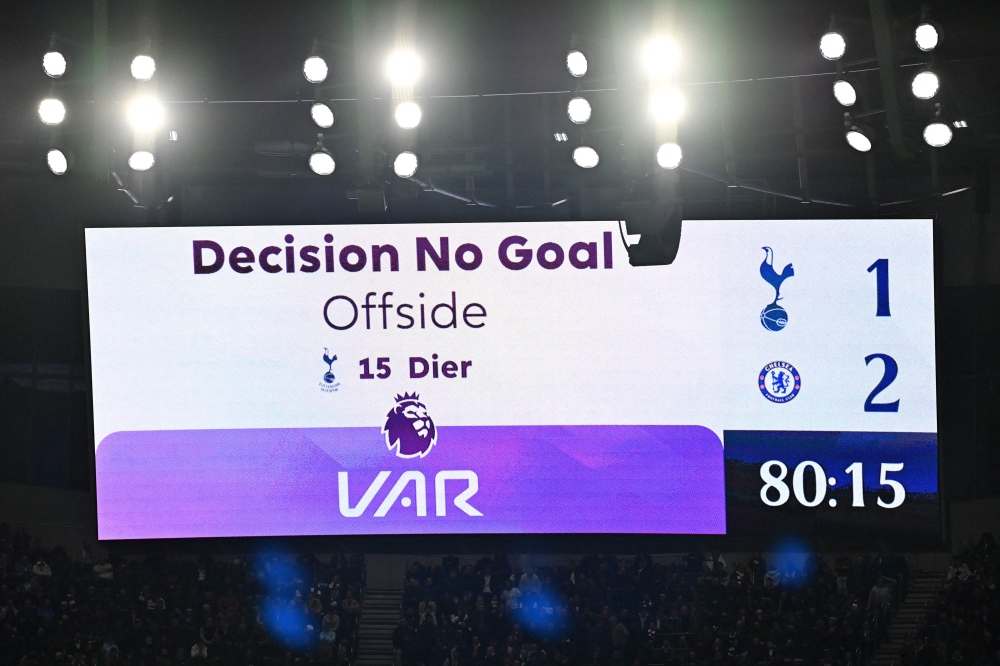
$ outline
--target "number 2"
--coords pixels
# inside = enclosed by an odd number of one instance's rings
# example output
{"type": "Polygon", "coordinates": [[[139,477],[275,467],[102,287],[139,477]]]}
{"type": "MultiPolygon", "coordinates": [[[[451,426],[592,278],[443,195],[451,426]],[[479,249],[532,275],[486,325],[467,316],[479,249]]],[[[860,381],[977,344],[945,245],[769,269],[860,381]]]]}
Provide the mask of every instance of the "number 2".
{"type": "Polygon", "coordinates": [[[889,266],[888,259],[884,258],[875,261],[867,270],[870,274],[874,269],[876,273],[877,307],[876,316],[881,317],[887,317],[891,316],[890,312],[889,297],[889,266]]]}
{"type": "Polygon", "coordinates": [[[874,359],[879,359],[883,361],[884,365],[884,373],[881,380],[868,396],[864,404],[864,412],[899,412],[899,399],[889,403],[873,403],[875,397],[889,386],[894,381],[898,374],[898,364],[892,357],[886,354],[876,353],[865,357],[866,366],[874,359]]]}

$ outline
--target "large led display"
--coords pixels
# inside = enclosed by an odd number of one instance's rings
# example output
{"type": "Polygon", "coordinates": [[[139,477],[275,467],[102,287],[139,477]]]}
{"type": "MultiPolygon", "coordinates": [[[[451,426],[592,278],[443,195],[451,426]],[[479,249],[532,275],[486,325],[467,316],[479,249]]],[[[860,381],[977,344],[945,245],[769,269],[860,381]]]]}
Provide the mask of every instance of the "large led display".
{"type": "Polygon", "coordinates": [[[685,221],[678,258],[671,266],[632,268],[616,222],[88,229],[86,235],[99,532],[101,539],[332,534],[561,533],[721,534],[786,528],[935,534],[938,528],[932,226],[930,220],[761,221],[685,221]]]}

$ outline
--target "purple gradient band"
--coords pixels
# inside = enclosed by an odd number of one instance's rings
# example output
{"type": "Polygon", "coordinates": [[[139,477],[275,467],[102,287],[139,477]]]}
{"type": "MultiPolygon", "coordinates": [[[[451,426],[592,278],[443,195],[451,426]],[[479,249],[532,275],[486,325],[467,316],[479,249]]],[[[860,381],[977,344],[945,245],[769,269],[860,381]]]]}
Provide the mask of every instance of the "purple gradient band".
{"type": "MultiPolygon", "coordinates": [[[[103,439],[96,453],[99,535],[100,539],[128,539],[238,536],[487,533],[639,533],[722,534],[726,533],[723,446],[716,434],[702,426],[439,426],[437,444],[424,459],[400,459],[388,451],[379,428],[262,429],[117,432],[103,439]],[[417,517],[415,503],[406,508],[397,501],[383,518],[372,516],[401,474],[408,470],[420,471],[426,479],[428,516],[417,517]],[[442,470],[472,470],[478,475],[479,489],[468,503],[484,515],[470,516],[455,508],[453,498],[467,486],[463,481],[448,481],[447,516],[435,516],[435,474],[442,470]],[[380,470],[393,473],[361,517],[345,518],[339,508],[338,472],[348,471],[350,504],[354,507],[380,470]]],[[[414,496],[412,482],[400,498],[414,496]]]]}

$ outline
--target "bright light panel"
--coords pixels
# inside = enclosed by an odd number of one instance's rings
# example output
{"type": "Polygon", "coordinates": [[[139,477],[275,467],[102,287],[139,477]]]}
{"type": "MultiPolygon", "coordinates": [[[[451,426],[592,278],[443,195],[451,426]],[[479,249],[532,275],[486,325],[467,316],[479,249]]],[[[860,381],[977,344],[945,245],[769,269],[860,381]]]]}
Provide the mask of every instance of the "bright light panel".
{"type": "Polygon", "coordinates": [[[129,167],[136,171],[145,171],[151,169],[155,162],[153,154],[148,151],[136,151],[129,157],[128,162],[129,167]]]}
{"type": "Polygon", "coordinates": [[[935,49],[939,42],[940,36],[936,27],[929,23],[923,23],[918,25],[915,31],[915,42],[919,49],[925,52],[929,52],[935,49]]]}
{"type": "Polygon", "coordinates": [[[159,128],[163,121],[164,113],[162,105],[156,100],[150,97],[143,97],[135,100],[131,103],[128,109],[128,120],[134,130],[138,132],[152,132],[159,128]]]}
{"type": "Polygon", "coordinates": [[[577,50],[573,50],[568,53],[566,59],[567,69],[571,75],[578,78],[583,76],[587,73],[588,67],[588,62],[583,53],[577,50]]]}
{"type": "Polygon", "coordinates": [[[657,162],[659,166],[665,169],[674,169],[678,167],[682,160],[682,151],[680,146],[675,143],[669,142],[661,145],[658,150],[656,156],[657,162]]]}
{"type": "Polygon", "coordinates": [[[68,160],[65,154],[60,149],[50,149],[47,154],[47,165],[51,172],[56,175],[64,175],[68,169],[68,160]]]}
{"type": "Polygon", "coordinates": [[[322,128],[330,128],[334,123],[334,116],[332,111],[326,104],[320,103],[314,103],[310,109],[310,114],[315,124],[322,128]]]}
{"type": "Polygon", "coordinates": [[[420,107],[414,102],[403,102],[396,107],[394,115],[397,125],[404,129],[412,129],[418,126],[422,117],[422,113],[420,107]]]}
{"type": "Polygon", "coordinates": [[[328,68],[324,59],[317,55],[312,55],[305,60],[303,64],[303,73],[307,81],[311,83],[321,83],[327,78],[328,72],[328,68]]]}
{"type": "Polygon", "coordinates": [[[940,83],[937,75],[933,71],[926,70],[917,74],[912,81],[911,88],[914,95],[919,99],[925,100],[933,98],[938,91],[940,83]]]}
{"type": "Polygon", "coordinates": [[[324,176],[332,174],[335,169],[335,162],[332,156],[327,152],[323,150],[318,150],[309,156],[309,166],[312,171],[318,175],[324,176]]]}
{"type": "Polygon", "coordinates": [[[59,78],[65,74],[67,67],[67,62],[64,56],[59,51],[49,51],[43,55],[43,69],[46,75],[52,78],[59,78]]]}
{"type": "Polygon", "coordinates": [[[949,144],[953,137],[953,131],[948,125],[942,122],[932,122],[926,126],[923,132],[923,136],[925,141],[929,146],[937,148],[943,147],[949,144]]]}
{"type": "Polygon", "coordinates": [[[587,100],[581,97],[575,97],[570,100],[567,107],[567,113],[570,120],[576,124],[585,124],[591,117],[592,111],[591,106],[587,100]]]}
{"type": "Polygon", "coordinates": [[[848,143],[851,147],[860,152],[869,152],[872,148],[872,141],[862,132],[856,128],[852,128],[846,132],[845,136],[848,143]]]}
{"type": "Polygon", "coordinates": [[[52,126],[62,123],[65,118],[66,112],[65,106],[60,100],[52,98],[48,98],[41,101],[38,109],[39,117],[44,124],[52,126]]]}
{"type": "Polygon", "coordinates": [[[393,166],[395,174],[401,178],[410,178],[415,174],[418,167],[418,158],[413,152],[405,151],[398,154],[394,161],[393,166]]]}
{"type": "Polygon", "coordinates": [[[857,92],[852,84],[845,80],[836,80],[833,87],[833,92],[836,99],[840,104],[846,107],[853,106],[857,100],[857,92]]]}
{"type": "Polygon", "coordinates": [[[588,169],[596,167],[599,162],[599,155],[593,148],[586,146],[578,146],[573,152],[572,156],[575,163],[582,168],[588,169]]]}
{"type": "Polygon", "coordinates": [[[680,58],[680,52],[675,42],[666,38],[654,38],[647,43],[643,50],[642,58],[645,69],[650,77],[656,79],[663,79],[676,69],[680,58]]]}
{"type": "Polygon", "coordinates": [[[412,50],[397,50],[390,55],[386,64],[386,73],[391,83],[398,86],[413,86],[419,78],[422,71],[422,65],[420,59],[412,50]]]}
{"type": "Polygon", "coordinates": [[[676,120],[683,114],[685,107],[685,99],[677,89],[671,88],[664,90],[660,90],[653,93],[650,98],[650,111],[655,120],[662,123],[676,120]]]}
{"type": "Polygon", "coordinates": [[[155,61],[150,55],[140,54],[133,59],[130,67],[133,78],[140,81],[148,81],[154,76],[156,69],[155,61]]]}
{"type": "Polygon", "coordinates": [[[845,54],[846,48],[846,42],[844,38],[840,33],[834,32],[828,32],[821,38],[820,45],[820,50],[823,57],[828,60],[838,60],[845,54]]]}

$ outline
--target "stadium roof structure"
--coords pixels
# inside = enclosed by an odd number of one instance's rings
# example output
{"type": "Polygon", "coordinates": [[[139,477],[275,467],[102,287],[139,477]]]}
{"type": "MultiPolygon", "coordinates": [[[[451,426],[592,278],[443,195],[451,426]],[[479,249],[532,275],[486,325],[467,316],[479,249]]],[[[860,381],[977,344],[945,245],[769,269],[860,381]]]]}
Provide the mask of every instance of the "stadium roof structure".
{"type": "Polygon", "coordinates": [[[998,145],[997,20],[992,2],[931,2],[926,10],[946,36],[931,54],[918,49],[911,38],[923,7],[916,1],[723,0],[634,3],[619,0],[387,3],[364,0],[336,3],[308,0],[287,6],[270,3],[95,0],[90,3],[21,3],[9,9],[1,42],[0,175],[52,177],[44,162],[47,149],[58,144],[77,156],[64,178],[99,180],[133,198],[154,223],[267,220],[589,219],[615,217],[628,202],[668,197],[683,204],[685,217],[820,217],[933,214],[945,196],[972,196],[986,189],[998,145]],[[156,57],[156,75],[149,84],[165,108],[165,123],[156,141],[156,167],[142,175],[126,167],[133,140],[121,118],[138,85],[127,73],[130,60],[145,50],[156,57]],[[638,56],[642,43],[658,31],[674,37],[682,57],[671,83],[684,96],[686,111],[675,126],[658,127],[646,113],[652,84],[642,73],[638,56]],[[420,53],[424,65],[421,80],[402,91],[390,85],[382,70],[386,56],[401,45],[420,53]],[[38,101],[55,93],[66,105],[66,122],[54,129],[38,122],[38,101]],[[832,22],[847,38],[847,53],[836,63],[822,57],[818,43],[832,22]],[[394,105],[404,97],[421,105],[422,119],[417,129],[403,130],[392,119],[394,105]],[[941,88],[932,100],[910,95],[910,79],[928,67],[940,76],[941,88]],[[68,55],[68,72],[56,82],[42,73],[41,57],[53,44],[68,55]],[[955,136],[948,146],[932,150],[921,133],[938,112],[955,136]],[[868,125],[874,148],[862,154],[845,142],[845,111],[849,122],[868,125]],[[667,171],[656,164],[657,147],[672,140],[684,149],[680,168],[667,171]],[[323,83],[311,84],[302,74],[302,61],[313,52],[323,57],[330,69],[323,83]],[[309,169],[309,157],[319,146],[336,160],[333,174],[321,177],[309,169]],[[850,109],[839,105],[832,92],[837,78],[849,78],[859,97],[850,109]],[[569,121],[566,104],[575,96],[585,97],[593,111],[584,125],[569,121]],[[414,152],[420,165],[410,179],[393,173],[394,158],[402,151],[414,152]],[[589,68],[581,78],[567,72],[566,53],[573,48],[585,53],[589,68]],[[318,128],[309,112],[316,101],[329,105],[335,120],[330,128],[318,128]],[[586,144],[601,157],[593,170],[576,166],[572,151],[586,144]],[[103,13],[107,15],[107,44],[100,39],[103,13]]]}

